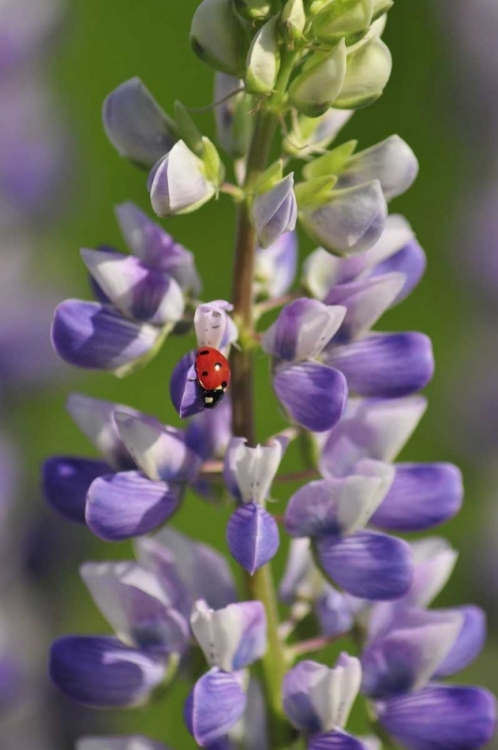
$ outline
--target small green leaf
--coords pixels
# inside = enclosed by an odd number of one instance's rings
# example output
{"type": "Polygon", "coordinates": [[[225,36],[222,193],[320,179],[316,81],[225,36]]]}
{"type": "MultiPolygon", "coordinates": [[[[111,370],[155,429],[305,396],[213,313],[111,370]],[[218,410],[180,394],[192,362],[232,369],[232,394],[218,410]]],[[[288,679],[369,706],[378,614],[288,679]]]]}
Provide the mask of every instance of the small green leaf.
{"type": "Polygon", "coordinates": [[[332,175],[330,176],[322,176],[299,183],[294,187],[294,191],[299,209],[314,209],[326,204],[330,199],[332,191],[337,181],[337,177],[332,175]]]}
{"type": "Polygon", "coordinates": [[[183,140],[190,150],[200,157],[202,157],[203,151],[202,135],[185,107],[180,101],[176,101],[174,107],[175,115],[175,119],[180,138],[183,140]]]}
{"type": "Polygon", "coordinates": [[[258,179],[255,185],[254,192],[260,194],[269,190],[278,182],[283,178],[283,160],[278,160],[269,166],[258,179]]]}
{"type": "Polygon", "coordinates": [[[333,175],[339,174],[345,166],[349,159],[356,149],[357,144],[357,140],[351,140],[339,146],[327,153],[308,163],[303,169],[302,173],[305,179],[311,179],[322,176],[333,175]]]}
{"type": "Polygon", "coordinates": [[[215,146],[207,137],[203,136],[202,141],[203,150],[202,153],[202,158],[204,165],[206,179],[217,187],[224,181],[225,169],[218,152],[215,146]]]}

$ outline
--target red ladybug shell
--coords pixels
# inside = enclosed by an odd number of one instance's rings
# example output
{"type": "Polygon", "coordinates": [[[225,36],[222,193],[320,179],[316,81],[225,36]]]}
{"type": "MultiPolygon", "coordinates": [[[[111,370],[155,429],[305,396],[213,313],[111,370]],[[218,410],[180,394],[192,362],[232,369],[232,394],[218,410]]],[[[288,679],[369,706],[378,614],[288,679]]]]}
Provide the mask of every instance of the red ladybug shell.
{"type": "Polygon", "coordinates": [[[221,391],[225,392],[229,385],[231,376],[229,364],[226,358],[217,349],[210,347],[200,347],[196,353],[195,367],[198,383],[205,391],[221,391]]]}

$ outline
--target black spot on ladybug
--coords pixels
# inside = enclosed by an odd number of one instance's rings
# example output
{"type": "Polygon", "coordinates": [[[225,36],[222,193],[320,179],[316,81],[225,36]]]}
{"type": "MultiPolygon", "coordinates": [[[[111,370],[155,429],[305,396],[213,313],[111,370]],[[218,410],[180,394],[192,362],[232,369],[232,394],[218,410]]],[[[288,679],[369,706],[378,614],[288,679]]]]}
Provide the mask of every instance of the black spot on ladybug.
{"type": "Polygon", "coordinates": [[[203,373],[202,371],[202,376],[205,377],[206,377],[210,374],[206,371],[204,371],[203,373]]]}
{"type": "Polygon", "coordinates": [[[223,381],[221,385],[223,389],[226,389],[228,387],[228,383],[225,381],[223,381]]]}
{"type": "Polygon", "coordinates": [[[203,350],[199,352],[199,355],[208,355],[209,353],[209,351],[207,350],[203,350]]]}

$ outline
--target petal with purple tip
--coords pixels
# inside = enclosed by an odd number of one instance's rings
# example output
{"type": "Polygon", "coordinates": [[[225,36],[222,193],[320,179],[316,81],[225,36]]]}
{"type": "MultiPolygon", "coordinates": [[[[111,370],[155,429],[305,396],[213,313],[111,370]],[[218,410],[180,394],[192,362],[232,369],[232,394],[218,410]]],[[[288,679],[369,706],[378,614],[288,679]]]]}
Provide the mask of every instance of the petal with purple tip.
{"type": "Polygon", "coordinates": [[[197,475],[201,461],[200,457],[186,446],[184,433],[178,429],[163,425],[154,418],[142,414],[132,415],[125,412],[116,411],[115,419],[121,438],[141,470],[153,481],[174,482],[185,482],[190,481],[197,475]]]}
{"type": "Polygon", "coordinates": [[[214,301],[209,303],[205,303],[197,306],[194,316],[194,325],[197,337],[198,347],[207,346],[222,350],[236,340],[238,332],[231,319],[225,311],[232,309],[231,306],[223,301],[214,301]]]}
{"type": "Polygon", "coordinates": [[[125,707],[139,705],[146,701],[151,691],[164,679],[166,671],[164,660],[140,650],[129,648],[113,637],[83,636],[68,636],[60,638],[53,643],[50,654],[49,671],[52,682],[60,691],[76,702],[95,707],[125,707]]]}
{"type": "Polygon", "coordinates": [[[423,250],[416,240],[412,238],[397,252],[380,263],[373,269],[372,276],[380,276],[393,273],[402,273],[405,277],[405,284],[391,305],[397,304],[409,295],[417,285],[425,272],[426,264],[426,257],[423,250]]]}
{"type": "Polygon", "coordinates": [[[166,482],[153,482],[137,471],[129,471],[99,478],[93,482],[88,493],[86,509],[86,522],[94,534],[107,541],[119,541],[148,533],[166,521],[179,508],[180,496],[166,482]]]}
{"type": "Polygon", "coordinates": [[[189,636],[188,621],[174,609],[159,581],[154,575],[134,562],[85,563],[80,569],[81,576],[98,607],[122,642],[134,647],[164,655],[173,653],[182,654],[188,646],[189,636]]]}
{"type": "Polygon", "coordinates": [[[145,167],[150,167],[162,156],[171,149],[176,140],[176,126],[163,111],[138,77],[134,77],[123,83],[107,96],[103,106],[103,123],[108,138],[121,155],[145,167]]]}
{"type": "Polygon", "coordinates": [[[398,399],[351,399],[348,403],[345,416],[330,434],[323,447],[319,463],[320,473],[326,478],[337,476],[344,476],[351,473],[356,463],[363,458],[369,458],[390,463],[400,451],[413,432],[425,411],[427,404],[426,399],[418,395],[398,399]]]}
{"type": "Polygon", "coordinates": [[[308,744],[308,750],[365,750],[364,744],[357,738],[344,732],[335,731],[317,736],[311,738],[308,744]]]}
{"type": "Polygon", "coordinates": [[[73,420],[88,439],[105,457],[114,468],[123,470],[135,468],[134,461],[121,440],[114,417],[116,410],[132,415],[138,415],[137,411],[127,406],[99,399],[92,398],[78,393],[71,393],[67,399],[66,408],[73,420]]]}
{"type": "Polygon", "coordinates": [[[395,465],[396,473],[392,486],[379,507],[372,516],[371,521],[374,525],[386,530],[404,532],[423,531],[443,523],[453,517],[460,509],[463,497],[463,488],[461,472],[457,467],[451,464],[402,464],[395,465]]]}
{"type": "Polygon", "coordinates": [[[139,323],[126,319],[117,311],[110,307],[98,303],[75,300],[66,300],[56,308],[51,334],[53,346],[61,358],[70,364],[87,369],[99,369],[109,371],[116,371],[146,355],[154,347],[160,331],[147,323],[139,323]]]}
{"type": "Polygon", "coordinates": [[[423,611],[407,609],[395,618],[388,632],[382,637],[369,644],[361,656],[363,673],[362,692],[374,699],[384,699],[400,694],[421,689],[426,685],[452,647],[462,626],[463,618],[457,611],[423,611]]]}
{"type": "Polygon", "coordinates": [[[227,541],[230,552],[237,562],[252,575],[261,567],[271,560],[278,551],[279,543],[279,534],[277,524],[273,517],[262,507],[253,503],[246,503],[235,511],[228,522],[226,534],[227,541]]]}
{"type": "Polygon", "coordinates": [[[83,249],[81,253],[84,263],[100,288],[116,307],[125,315],[137,320],[160,326],[177,323],[181,319],[184,309],[184,301],[183,294],[177,282],[163,271],[149,267],[138,259],[130,256],[123,256],[104,251],[83,249]]]}
{"type": "Polygon", "coordinates": [[[329,305],[340,305],[345,307],[347,311],[343,323],[331,345],[346,343],[365,335],[381,316],[393,303],[402,289],[406,278],[401,273],[391,273],[383,276],[373,277],[350,282],[332,287],[324,301],[329,305]]]}
{"type": "Polygon", "coordinates": [[[400,397],[409,395],[425,387],[432,377],[434,370],[434,362],[431,342],[428,337],[420,333],[411,333],[370,334],[358,342],[331,348],[326,359],[327,364],[340,370],[347,378],[349,390],[363,396],[373,396],[387,398],[400,397]]]}
{"type": "Polygon", "coordinates": [[[369,473],[365,470],[344,478],[310,482],[302,487],[290,498],[285,515],[285,527],[290,536],[340,536],[350,534],[365,526],[374,511],[382,501],[394,478],[394,471],[390,465],[377,462],[369,462],[372,466],[369,473]]]}
{"type": "Polygon", "coordinates": [[[494,696],[487,691],[479,688],[458,686],[444,686],[430,686],[419,692],[393,698],[381,706],[379,712],[380,723],[399,742],[408,750],[433,750],[437,748],[456,750],[476,750],[489,742],[495,732],[496,718],[496,705],[494,696]]]}
{"type": "Polygon", "coordinates": [[[293,189],[295,176],[291,173],[278,182],[269,190],[256,196],[253,205],[253,219],[260,247],[268,248],[274,243],[285,233],[295,229],[297,214],[297,204],[293,189]]]}
{"type": "Polygon", "coordinates": [[[452,610],[443,610],[447,612],[457,612],[463,616],[463,624],[455,642],[443,661],[436,670],[435,678],[450,676],[462,670],[474,661],[480,653],[486,641],[486,615],[481,608],[474,606],[462,606],[452,610]]]}
{"type": "Polygon", "coordinates": [[[360,531],[339,541],[325,537],[316,540],[316,551],[323,570],[346,591],[354,596],[375,601],[396,599],[404,595],[409,589],[412,579],[412,557],[410,547],[405,541],[382,534],[366,531],[360,531]]]}
{"type": "Polygon", "coordinates": [[[185,722],[189,731],[200,746],[204,747],[224,736],[239,721],[245,709],[247,698],[234,674],[223,673],[214,667],[197,681],[185,704],[184,715],[185,722]]]}
{"type": "Polygon", "coordinates": [[[297,362],[317,356],[338,330],[342,323],[347,309],[340,306],[328,306],[316,300],[305,298],[300,298],[287,305],[281,312],[277,320],[264,334],[262,344],[264,351],[280,359],[297,362]]]}
{"type": "Polygon", "coordinates": [[[43,491],[48,504],[62,516],[78,523],[85,523],[85,510],[87,494],[91,484],[97,478],[111,473],[112,469],[107,463],[98,460],[61,456],[56,456],[46,460],[43,465],[43,491]]]}
{"type": "Polygon", "coordinates": [[[338,187],[349,187],[366,183],[373,179],[379,179],[385,197],[387,201],[404,193],[412,184],[418,173],[418,162],[412,150],[405,141],[396,134],[370,148],[355,154],[350,158],[344,170],[339,177],[338,187]]]}
{"type": "Polygon", "coordinates": [[[202,397],[202,391],[197,381],[197,376],[195,368],[195,352],[192,351],[183,356],[173,370],[170,381],[170,397],[175,408],[182,419],[194,416],[201,413],[206,409],[202,397]]]}
{"type": "Polygon", "coordinates": [[[186,145],[183,141],[178,141],[166,155],[153,168],[149,178],[149,188],[152,207],[156,214],[161,217],[192,212],[211,199],[216,191],[216,187],[206,178],[203,162],[186,145]]]}
{"type": "Polygon", "coordinates": [[[380,183],[374,182],[343,190],[334,191],[332,201],[319,208],[301,212],[300,219],[306,232],[326,249],[334,253],[348,255],[366,251],[380,238],[385,225],[387,214],[387,207],[380,183]]]}
{"type": "Polygon", "coordinates": [[[279,370],[274,377],[273,384],[277,396],[289,413],[293,421],[314,432],[321,432],[329,430],[337,424],[341,417],[345,406],[347,395],[347,381],[339,371],[316,362],[310,361],[287,366],[279,370]]]}

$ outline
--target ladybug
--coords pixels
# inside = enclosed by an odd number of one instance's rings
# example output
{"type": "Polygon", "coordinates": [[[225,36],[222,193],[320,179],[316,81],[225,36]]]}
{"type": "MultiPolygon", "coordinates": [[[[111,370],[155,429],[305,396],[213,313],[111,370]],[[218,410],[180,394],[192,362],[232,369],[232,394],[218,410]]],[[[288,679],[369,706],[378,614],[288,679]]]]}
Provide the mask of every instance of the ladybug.
{"type": "Polygon", "coordinates": [[[202,390],[202,400],[206,408],[214,408],[220,401],[223,397],[230,383],[230,379],[231,375],[228,361],[217,349],[210,347],[201,347],[196,351],[195,367],[197,382],[202,390]]]}

